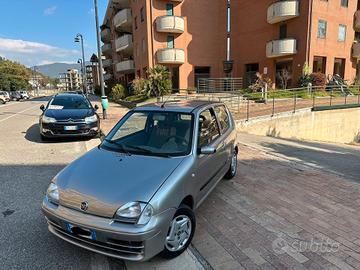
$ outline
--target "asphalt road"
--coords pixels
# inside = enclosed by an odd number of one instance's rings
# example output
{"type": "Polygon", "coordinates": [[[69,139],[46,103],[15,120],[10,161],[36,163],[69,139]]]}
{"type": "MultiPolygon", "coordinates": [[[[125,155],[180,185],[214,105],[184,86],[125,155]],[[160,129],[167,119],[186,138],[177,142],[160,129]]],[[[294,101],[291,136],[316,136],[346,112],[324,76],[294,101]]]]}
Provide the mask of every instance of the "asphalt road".
{"type": "Polygon", "coordinates": [[[38,129],[38,117],[41,113],[39,106],[46,102],[47,98],[42,99],[20,102],[13,102],[0,106],[0,230],[0,269],[104,269],[108,268],[123,269],[123,262],[116,260],[109,260],[104,257],[73,246],[53,236],[48,232],[46,223],[41,211],[41,202],[48,185],[52,177],[70,162],[86,152],[85,141],[68,141],[57,143],[45,143],[41,142],[38,129]],[[101,268],[96,267],[101,264],[101,268]]]}
{"type": "Polygon", "coordinates": [[[329,172],[342,176],[347,179],[360,182],[360,146],[355,146],[342,144],[338,144],[318,142],[301,141],[295,140],[269,137],[246,134],[239,134],[239,142],[252,146],[268,153],[294,161],[329,172]]]}

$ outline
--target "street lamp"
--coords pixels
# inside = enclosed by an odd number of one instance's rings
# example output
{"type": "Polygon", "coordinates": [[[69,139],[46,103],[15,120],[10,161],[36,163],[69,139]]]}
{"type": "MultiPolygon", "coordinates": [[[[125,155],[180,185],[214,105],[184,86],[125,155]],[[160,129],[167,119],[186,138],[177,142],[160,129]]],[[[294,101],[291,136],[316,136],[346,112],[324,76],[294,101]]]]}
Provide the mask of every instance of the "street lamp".
{"type": "MultiPolygon", "coordinates": [[[[86,78],[85,77],[85,56],[84,52],[83,35],[81,34],[77,34],[74,40],[77,43],[81,43],[82,55],[82,72],[83,78],[86,78]]],[[[87,95],[87,84],[85,79],[84,79],[83,80],[83,90],[86,95],[87,95]]]]}
{"type": "Polygon", "coordinates": [[[103,68],[101,51],[100,44],[100,33],[99,28],[98,9],[98,5],[97,0],[94,0],[95,14],[96,27],[97,45],[98,52],[99,70],[99,75],[101,92],[101,96],[103,113],[103,119],[106,119],[107,117],[106,110],[108,106],[107,98],[105,95],[104,85],[103,68]]]}
{"type": "Polygon", "coordinates": [[[82,86],[84,86],[84,77],[83,66],[83,62],[81,58],[79,58],[77,62],[79,65],[80,63],[82,78],[81,83],[82,81],[82,86]]]}

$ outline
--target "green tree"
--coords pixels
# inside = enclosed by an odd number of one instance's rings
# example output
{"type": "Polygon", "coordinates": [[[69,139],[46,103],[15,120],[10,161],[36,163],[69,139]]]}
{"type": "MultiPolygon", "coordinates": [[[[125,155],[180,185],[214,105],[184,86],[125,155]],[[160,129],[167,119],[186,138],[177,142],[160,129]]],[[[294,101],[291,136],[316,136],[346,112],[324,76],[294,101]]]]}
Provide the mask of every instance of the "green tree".
{"type": "Polygon", "coordinates": [[[125,88],[122,84],[116,84],[116,85],[112,87],[111,94],[112,99],[116,100],[114,101],[123,99],[127,96],[127,92],[125,88]]]}
{"type": "Polygon", "coordinates": [[[171,90],[172,85],[170,77],[170,73],[166,67],[161,65],[156,65],[153,67],[148,69],[147,74],[148,72],[148,79],[146,84],[145,85],[145,94],[149,97],[157,97],[159,100],[161,96],[162,96],[170,92],[171,90]]]}
{"type": "Polygon", "coordinates": [[[15,90],[26,90],[30,88],[29,80],[31,76],[31,71],[22,64],[1,58],[0,61],[0,90],[10,91],[15,90]]]}

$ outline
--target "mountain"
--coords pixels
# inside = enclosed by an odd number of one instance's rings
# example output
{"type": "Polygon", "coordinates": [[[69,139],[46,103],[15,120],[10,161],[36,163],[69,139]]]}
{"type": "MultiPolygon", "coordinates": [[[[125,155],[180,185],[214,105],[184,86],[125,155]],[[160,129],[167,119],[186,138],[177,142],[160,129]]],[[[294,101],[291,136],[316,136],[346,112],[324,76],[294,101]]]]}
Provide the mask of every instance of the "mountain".
{"type": "Polygon", "coordinates": [[[55,78],[59,77],[59,73],[63,73],[67,71],[69,69],[76,69],[80,70],[80,65],[76,63],[71,64],[65,63],[52,63],[54,64],[50,64],[40,65],[36,66],[36,70],[41,73],[45,75],[50,77],[55,78]]]}

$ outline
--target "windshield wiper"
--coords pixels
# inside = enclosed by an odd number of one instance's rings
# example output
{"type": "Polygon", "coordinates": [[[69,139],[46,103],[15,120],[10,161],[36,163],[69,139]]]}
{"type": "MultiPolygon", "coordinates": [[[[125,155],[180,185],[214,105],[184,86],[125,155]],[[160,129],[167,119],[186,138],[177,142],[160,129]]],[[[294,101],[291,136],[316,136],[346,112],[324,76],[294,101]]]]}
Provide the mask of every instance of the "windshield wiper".
{"type": "Polygon", "coordinates": [[[107,143],[113,144],[119,147],[121,151],[122,152],[130,156],[131,156],[131,153],[124,148],[123,144],[119,143],[115,141],[110,140],[105,138],[104,141],[109,142],[107,143]]]}
{"type": "Polygon", "coordinates": [[[166,158],[172,157],[168,154],[164,153],[160,153],[154,152],[148,149],[138,146],[129,145],[125,145],[126,148],[130,148],[141,151],[143,153],[145,153],[157,156],[164,157],[168,157],[166,158]]]}

